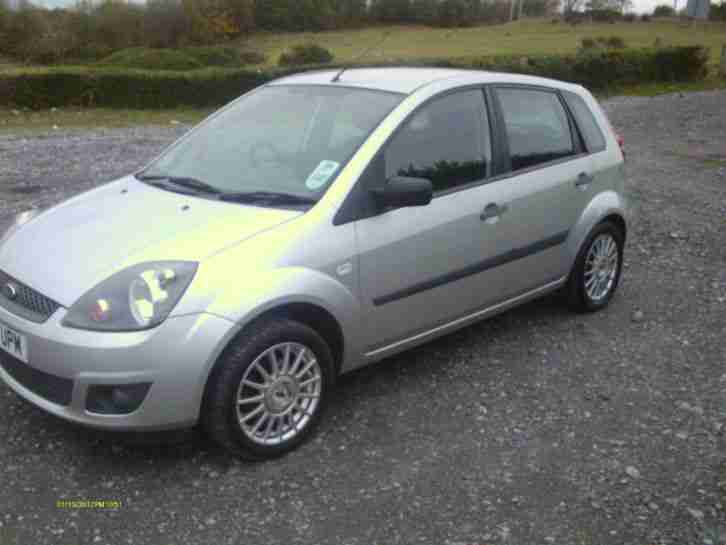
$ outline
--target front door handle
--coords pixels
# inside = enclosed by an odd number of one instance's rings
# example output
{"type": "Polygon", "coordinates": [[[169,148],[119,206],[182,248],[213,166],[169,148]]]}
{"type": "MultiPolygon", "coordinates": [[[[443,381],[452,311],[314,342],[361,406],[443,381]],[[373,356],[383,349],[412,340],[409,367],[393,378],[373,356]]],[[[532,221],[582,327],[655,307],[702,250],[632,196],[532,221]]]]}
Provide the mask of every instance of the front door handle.
{"type": "Polygon", "coordinates": [[[575,182],[576,187],[585,189],[593,182],[594,178],[593,176],[585,172],[581,172],[578,176],[575,182]]]}
{"type": "Polygon", "coordinates": [[[498,222],[501,215],[503,215],[508,209],[507,205],[499,205],[495,203],[489,203],[485,208],[480,217],[481,220],[489,224],[493,224],[498,222]]]}

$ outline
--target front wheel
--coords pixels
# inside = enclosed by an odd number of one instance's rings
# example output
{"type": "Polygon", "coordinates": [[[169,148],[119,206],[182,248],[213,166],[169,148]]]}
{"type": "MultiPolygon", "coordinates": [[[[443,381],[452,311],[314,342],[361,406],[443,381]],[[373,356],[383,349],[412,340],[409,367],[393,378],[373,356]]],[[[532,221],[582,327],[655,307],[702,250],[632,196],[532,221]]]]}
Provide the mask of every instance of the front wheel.
{"type": "Polygon", "coordinates": [[[332,384],[333,362],[329,347],[318,333],[306,325],[291,320],[282,319],[263,322],[240,336],[221,358],[208,384],[202,416],[205,428],[214,441],[244,459],[259,460],[277,457],[295,448],[311,434],[319,420],[332,384]]]}
{"type": "Polygon", "coordinates": [[[593,312],[606,307],[614,295],[620,279],[623,260],[624,234],[620,228],[612,222],[606,221],[596,226],[588,236],[579,253],[569,278],[566,290],[570,307],[574,310],[580,312],[593,312]]]}

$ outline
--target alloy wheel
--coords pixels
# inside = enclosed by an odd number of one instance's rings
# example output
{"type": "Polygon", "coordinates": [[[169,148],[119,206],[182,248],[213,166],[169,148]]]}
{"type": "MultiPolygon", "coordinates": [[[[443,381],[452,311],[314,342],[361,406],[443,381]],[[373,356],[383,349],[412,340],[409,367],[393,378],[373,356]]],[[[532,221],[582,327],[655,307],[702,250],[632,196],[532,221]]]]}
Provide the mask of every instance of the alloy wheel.
{"type": "Polygon", "coordinates": [[[295,342],[285,342],[276,344],[265,350],[247,367],[238,387],[236,397],[236,414],[241,429],[248,438],[258,444],[268,446],[278,445],[293,439],[302,432],[312,419],[319,406],[322,392],[322,373],[320,365],[312,350],[305,345],[295,342]]]}
{"type": "Polygon", "coordinates": [[[585,290],[589,298],[596,303],[604,299],[609,294],[613,287],[617,276],[619,264],[619,251],[617,243],[613,236],[607,232],[597,236],[591,245],[586,256],[584,272],[585,290]]]}

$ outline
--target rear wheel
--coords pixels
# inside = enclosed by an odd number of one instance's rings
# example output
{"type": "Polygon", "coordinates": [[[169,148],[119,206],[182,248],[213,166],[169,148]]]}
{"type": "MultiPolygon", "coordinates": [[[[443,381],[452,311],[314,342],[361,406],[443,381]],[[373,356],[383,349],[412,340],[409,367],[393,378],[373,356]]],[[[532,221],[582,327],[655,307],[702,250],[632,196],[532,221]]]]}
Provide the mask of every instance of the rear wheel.
{"type": "Polygon", "coordinates": [[[621,229],[612,222],[606,221],[596,226],[588,236],[579,253],[570,275],[566,289],[569,304],[572,309],[579,312],[593,312],[606,307],[614,295],[618,285],[621,273],[623,259],[624,235],[621,229]]]}
{"type": "Polygon", "coordinates": [[[245,459],[259,460],[277,457],[295,448],[309,436],[317,424],[326,403],[333,376],[333,361],[329,347],[319,334],[308,326],[291,320],[282,319],[262,322],[236,340],[220,359],[207,387],[203,418],[205,429],[218,444],[245,459]]]}

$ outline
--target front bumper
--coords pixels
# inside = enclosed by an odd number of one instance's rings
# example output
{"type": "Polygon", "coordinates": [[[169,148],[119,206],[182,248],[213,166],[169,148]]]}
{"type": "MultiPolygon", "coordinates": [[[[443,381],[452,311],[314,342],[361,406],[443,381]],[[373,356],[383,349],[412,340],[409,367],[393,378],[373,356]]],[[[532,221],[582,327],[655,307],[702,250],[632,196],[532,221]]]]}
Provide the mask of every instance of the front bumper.
{"type": "Polygon", "coordinates": [[[27,337],[29,365],[16,361],[12,374],[0,366],[0,378],[20,396],[50,413],[73,422],[99,428],[117,430],[156,430],[189,427],[197,422],[206,379],[214,362],[235,331],[235,324],[227,319],[204,313],[169,318],[159,326],[147,331],[124,333],[93,332],[67,328],[60,325],[67,310],[59,309],[43,324],[34,323],[14,315],[0,307],[0,321],[27,337]],[[91,385],[119,385],[151,382],[151,387],[140,407],[130,414],[119,415],[97,414],[86,410],[87,391],[91,385]],[[69,385],[69,403],[63,404],[63,397],[47,393],[56,385],[69,385]],[[32,369],[18,369],[18,363],[32,369]]]}

